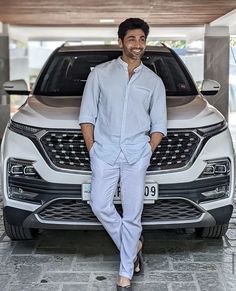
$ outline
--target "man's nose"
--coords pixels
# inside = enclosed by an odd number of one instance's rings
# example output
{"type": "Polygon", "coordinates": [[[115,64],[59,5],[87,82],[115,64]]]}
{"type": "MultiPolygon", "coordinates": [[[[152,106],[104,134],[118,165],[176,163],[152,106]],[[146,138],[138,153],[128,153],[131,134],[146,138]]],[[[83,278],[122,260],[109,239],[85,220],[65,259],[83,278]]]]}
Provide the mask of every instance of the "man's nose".
{"type": "Polygon", "coordinates": [[[137,48],[140,48],[141,46],[141,40],[137,39],[135,44],[137,48]]]}

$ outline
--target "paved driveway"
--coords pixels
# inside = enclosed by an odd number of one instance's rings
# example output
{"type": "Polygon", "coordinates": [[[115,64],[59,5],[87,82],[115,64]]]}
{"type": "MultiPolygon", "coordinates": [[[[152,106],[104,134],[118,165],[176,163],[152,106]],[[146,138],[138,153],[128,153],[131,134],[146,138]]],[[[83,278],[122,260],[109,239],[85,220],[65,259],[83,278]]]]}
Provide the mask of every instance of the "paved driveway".
{"type": "MultiPolygon", "coordinates": [[[[42,231],[35,240],[19,242],[9,240],[4,231],[1,210],[0,215],[0,291],[104,291],[111,291],[116,290],[115,284],[119,262],[118,252],[105,231],[42,231]]],[[[144,231],[145,242],[144,254],[145,266],[144,273],[133,280],[134,291],[200,291],[215,290],[213,291],[236,290],[236,210],[234,212],[227,235],[222,239],[197,239],[192,229],[187,232],[180,230],[144,231]]]]}

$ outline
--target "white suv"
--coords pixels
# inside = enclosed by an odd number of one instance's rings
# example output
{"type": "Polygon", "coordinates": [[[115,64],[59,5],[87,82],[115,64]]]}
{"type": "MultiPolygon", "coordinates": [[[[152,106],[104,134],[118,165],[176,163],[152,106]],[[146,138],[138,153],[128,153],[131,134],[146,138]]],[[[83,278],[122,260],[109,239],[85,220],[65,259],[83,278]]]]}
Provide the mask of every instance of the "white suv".
{"type": "MultiPolygon", "coordinates": [[[[28,91],[26,83],[22,80],[10,81],[3,85],[8,94],[29,94],[28,98],[9,122],[4,135],[1,152],[2,188],[4,206],[3,210],[5,229],[8,236],[13,239],[30,239],[40,229],[80,229],[97,228],[102,227],[93,214],[89,205],[90,184],[91,174],[89,156],[78,123],[79,109],[85,83],[89,72],[98,64],[118,57],[122,52],[114,46],[71,46],[63,45],[51,55],[42,70],[32,91],[28,91]]],[[[225,119],[202,95],[215,95],[219,89],[219,85],[216,81],[207,80],[203,82],[201,93],[196,87],[189,73],[177,55],[168,47],[148,47],[142,62],[161,77],[166,87],[168,108],[168,135],[162,141],[153,155],[146,175],[145,202],[142,218],[143,228],[195,228],[197,234],[206,237],[219,237],[225,234],[233,209],[234,177],[234,152],[230,134],[225,119]]],[[[118,211],[122,212],[120,201],[116,195],[115,200],[118,211]]]]}

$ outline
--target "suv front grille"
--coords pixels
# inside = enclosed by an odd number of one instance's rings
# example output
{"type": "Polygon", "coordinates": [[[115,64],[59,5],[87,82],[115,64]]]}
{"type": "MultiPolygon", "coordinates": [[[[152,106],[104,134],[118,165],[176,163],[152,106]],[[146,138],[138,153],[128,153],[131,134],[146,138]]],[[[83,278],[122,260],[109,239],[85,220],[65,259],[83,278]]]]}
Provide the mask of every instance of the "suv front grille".
{"type": "MultiPolygon", "coordinates": [[[[145,204],[142,216],[142,223],[155,222],[169,221],[176,220],[188,220],[197,219],[201,216],[202,212],[193,204],[186,200],[182,199],[159,199],[153,204],[145,204]]],[[[79,199],[61,199],[52,202],[43,209],[38,213],[39,217],[43,220],[51,221],[72,222],[81,222],[91,223],[98,222],[92,211],[90,206],[86,202],[79,199]]],[[[122,208],[120,204],[114,204],[119,213],[122,214],[122,208]]]]}
{"type": "Polygon", "coordinates": [[[54,131],[56,132],[49,132],[44,135],[41,139],[42,144],[48,155],[53,164],[57,166],[62,168],[66,168],[78,170],[90,170],[90,165],[89,154],[86,147],[81,131],[75,132],[60,132],[54,131]]]}
{"type": "MultiPolygon", "coordinates": [[[[69,131],[61,132],[63,131],[55,131],[53,132],[47,132],[41,139],[42,145],[52,163],[58,167],[68,169],[81,170],[90,171],[90,166],[89,155],[81,132],[69,131]]],[[[186,166],[194,155],[200,142],[199,136],[193,131],[183,131],[177,130],[175,131],[168,131],[167,137],[164,137],[160,144],[153,154],[149,165],[148,171],[164,170],[173,169],[178,169],[186,166]]]]}
{"type": "Polygon", "coordinates": [[[165,170],[170,169],[181,168],[187,165],[192,157],[193,157],[200,142],[199,136],[193,132],[189,131],[187,132],[183,132],[177,131],[175,132],[169,131],[167,137],[164,137],[153,154],[150,163],[148,170],[165,170]]]}
{"type": "MultiPolygon", "coordinates": [[[[55,131],[53,132],[47,132],[41,139],[42,144],[49,158],[54,165],[61,168],[78,170],[89,171],[90,169],[89,155],[81,132],[68,131],[64,132],[60,131],[55,131]]],[[[152,156],[148,170],[149,171],[176,169],[184,167],[188,164],[193,157],[200,142],[199,136],[193,131],[169,131],[167,137],[164,137],[160,144],[152,156]]]]}

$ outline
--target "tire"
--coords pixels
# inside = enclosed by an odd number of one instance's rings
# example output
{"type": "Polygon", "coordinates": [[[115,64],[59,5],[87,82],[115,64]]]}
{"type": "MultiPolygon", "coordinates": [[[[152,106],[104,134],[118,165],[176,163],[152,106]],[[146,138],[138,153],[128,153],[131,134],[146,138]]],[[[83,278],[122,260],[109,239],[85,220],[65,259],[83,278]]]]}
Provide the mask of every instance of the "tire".
{"type": "Polygon", "coordinates": [[[220,225],[218,225],[211,227],[201,228],[197,228],[195,229],[197,237],[208,238],[219,238],[225,235],[228,229],[229,224],[224,224],[220,225]]]}
{"type": "Polygon", "coordinates": [[[3,216],[5,231],[8,237],[13,240],[27,240],[32,239],[37,235],[38,231],[37,229],[33,229],[25,228],[20,225],[13,225],[9,223],[4,215],[3,216]]]}

